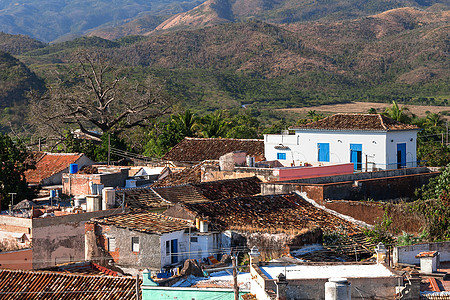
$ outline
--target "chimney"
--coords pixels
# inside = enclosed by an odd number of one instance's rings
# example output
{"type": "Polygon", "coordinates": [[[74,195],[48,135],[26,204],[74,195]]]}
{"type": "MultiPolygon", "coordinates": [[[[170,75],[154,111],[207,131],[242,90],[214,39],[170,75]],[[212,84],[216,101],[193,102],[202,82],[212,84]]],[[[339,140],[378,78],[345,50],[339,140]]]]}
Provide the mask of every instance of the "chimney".
{"type": "Polygon", "coordinates": [[[438,267],[439,263],[439,252],[437,251],[429,251],[425,252],[422,252],[415,256],[420,259],[420,265],[421,273],[424,273],[429,274],[437,272],[438,267]]]}
{"type": "Polygon", "coordinates": [[[346,278],[330,278],[325,284],[325,300],[351,300],[351,285],[346,278]]]}
{"type": "Polygon", "coordinates": [[[287,300],[287,294],[286,296],[287,287],[288,283],[285,275],[281,273],[277,276],[277,280],[275,283],[277,287],[277,300],[287,300]]]}
{"type": "Polygon", "coordinates": [[[255,246],[254,245],[251,249],[251,251],[249,253],[250,261],[250,265],[255,264],[257,264],[258,265],[260,261],[260,253],[257,247],[255,246]]]}

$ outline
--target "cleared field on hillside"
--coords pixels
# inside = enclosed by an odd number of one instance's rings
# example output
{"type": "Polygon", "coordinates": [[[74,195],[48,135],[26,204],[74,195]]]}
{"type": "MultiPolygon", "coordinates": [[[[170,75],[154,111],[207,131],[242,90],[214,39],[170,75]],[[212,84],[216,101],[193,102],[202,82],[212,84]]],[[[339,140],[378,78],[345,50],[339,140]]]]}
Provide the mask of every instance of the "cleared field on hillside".
{"type": "MultiPolygon", "coordinates": [[[[352,103],[342,104],[324,105],[318,106],[297,108],[279,109],[277,110],[282,111],[286,111],[292,113],[297,113],[303,115],[312,110],[326,114],[339,113],[366,113],[371,108],[377,109],[377,112],[383,112],[388,107],[392,104],[384,103],[358,102],[350,102],[352,103]]],[[[450,111],[450,107],[440,106],[432,106],[410,105],[405,105],[410,112],[420,117],[426,116],[426,112],[437,113],[444,111],[450,111]]],[[[442,116],[446,119],[450,120],[450,116],[442,116]]],[[[400,105],[401,108],[404,105],[400,105]]]]}

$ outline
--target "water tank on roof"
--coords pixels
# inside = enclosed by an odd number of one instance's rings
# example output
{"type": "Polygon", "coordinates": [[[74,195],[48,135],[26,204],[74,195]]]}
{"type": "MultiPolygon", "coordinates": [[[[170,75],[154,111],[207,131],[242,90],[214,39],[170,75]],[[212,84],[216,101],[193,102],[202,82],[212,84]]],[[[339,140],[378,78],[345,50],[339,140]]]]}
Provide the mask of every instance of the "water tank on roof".
{"type": "Polygon", "coordinates": [[[115,192],[114,188],[110,187],[107,187],[102,190],[103,201],[102,202],[102,209],[105,210],[111,208],[113,208],[115,204],[115,192]]]}
{"type": "Polygon", "coordinates": [[[81,207],[82,204],[86,202],[86,198],[83,196],[76,196],[74,199],[74,206],[77,207],[81,207]]]}
{"type": "Polygon", "coordinates": [[[77,164],[73,163],[75,164],[70,164],[69,171],[70,174],[76,174],[78,171],[78,164],[77,164]]]}
{"type": "Polygon", "coordinates": [[[98,211],[102,209],[101,197],[98,195],[88,195],[86,196],[87,212],[89,212],[98,211]]]}
{"type": "Polygon", "coordinates": [[[255,158],[251,156],[247,156],[246,158],[246,162],[248,167],[254,167],[255,165],[255,158]]]}
{"type": "Polygon", "coordinates": [[[205,233],[208,232],[208,222],[204,220],[201,220],[200,223],[200,231],[201,233],[205,233]]]}

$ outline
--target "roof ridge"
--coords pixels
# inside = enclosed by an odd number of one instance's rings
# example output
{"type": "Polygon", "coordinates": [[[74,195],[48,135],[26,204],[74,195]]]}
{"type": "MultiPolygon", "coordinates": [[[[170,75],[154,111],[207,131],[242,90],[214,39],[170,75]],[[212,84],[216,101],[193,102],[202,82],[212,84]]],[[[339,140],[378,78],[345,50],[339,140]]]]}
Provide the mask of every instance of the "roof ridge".
{"type": "Polygon", "coordinates": [[[387,126],[385,125],[384,120],[381,114],[378,114],[378,116],[381,122],[382,127],[386,130],[388,130],[387,126]]]}
{"type": "Polygon", "coordinates": [[[196,140],[228,140],[245,141],[264,141],[264,139],[245,139],[227,138],[220,138],[222,137],[216,138],[210,138],[192,137],[186,137],[183,139],[196,140]]]}

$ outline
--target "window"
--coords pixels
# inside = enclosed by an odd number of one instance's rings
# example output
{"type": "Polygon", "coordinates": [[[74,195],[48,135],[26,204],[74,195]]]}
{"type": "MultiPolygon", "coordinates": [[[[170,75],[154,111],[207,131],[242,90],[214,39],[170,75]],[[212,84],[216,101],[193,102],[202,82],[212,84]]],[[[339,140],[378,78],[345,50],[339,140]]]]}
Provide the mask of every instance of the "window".
{"type": "Polygon", "coordinates": [[[114,252],[116,249],[116,242],[115,237],[112,237],[108,238],[108,251],[110,252],[114,252]]]}
{"type": "Polygon", "coordinates": [[[132,252],[139,252],[139,237],[132,237],[132,252]]]}
{"type": "Polygon", "coordinates": [[[280,160],[286,160],[286,153],[277,153],[277,159],[280,160]]]}
{"type": "Polygon", "coordinates": [[[166,241],[165,246],[166,244],[166,256],[169,256],[170,254],[170,241],[166,241]]]}
{"type": "Polygon", "coordinates": [[[197,243],[198,241],[198,237],[191,237],[191,242],[193,243],[197,243]]]}

